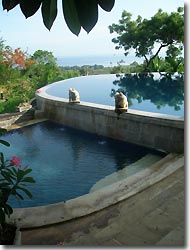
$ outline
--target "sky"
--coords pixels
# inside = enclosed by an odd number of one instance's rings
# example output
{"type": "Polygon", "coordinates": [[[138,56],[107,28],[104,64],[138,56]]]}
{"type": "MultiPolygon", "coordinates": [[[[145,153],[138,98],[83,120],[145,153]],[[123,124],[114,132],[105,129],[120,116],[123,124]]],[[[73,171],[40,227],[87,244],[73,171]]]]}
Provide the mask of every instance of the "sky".
{"type": "Polygon", "coordinates": [[[18,5],[15,9],[8,12],[3,10],[2,6],[0,6],[0,37],[5,40],[5,44],[10,46],[14,49],[20,47],[23,51],[27,51],[31,56],[36,50],[47,50],[53,52],[54,57],[71,56],[105,55],[123,54],[124,50],[115,50],[115,44],[110,40],[117,35],[115,34],[110,34],[108,26],[114,23],[118,23],[121,18],[122,11],[125,10],[132,14],[132,19],[136,19],[139,14],[144,18],[150,18],[157,12],[159,8],[169,13],[176,11],[178,7],[184,5],[184,1],[180,0],[161,0],[157,1],[153,0],[115,0],[115,4],[111,12],[107,12],[99,8],[99,17],[96,25],[88,35],[83,29],[78,36],[74,35],[68,28],[63,17],[61,5],[62,0],[58,0],[58,15],[50,31],[44,26],[42,19],[40,10],[33,16],[27,19],[24,17],[18,5]]]}

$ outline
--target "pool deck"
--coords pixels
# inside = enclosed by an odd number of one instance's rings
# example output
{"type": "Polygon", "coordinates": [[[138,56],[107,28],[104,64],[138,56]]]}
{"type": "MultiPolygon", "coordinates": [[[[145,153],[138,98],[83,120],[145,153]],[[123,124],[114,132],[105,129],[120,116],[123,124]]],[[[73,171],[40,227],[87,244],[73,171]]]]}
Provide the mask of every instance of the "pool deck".
{"type": "Polygon", "coordinates": [[[41,122],[49,120],[45,118],[40,118],[42,119],[36,119],[28,121],[21,122],[19,123],[11,124],[10,126],[6,126],[6,129],[9,131],[10,130],[22,128],[22,127],[31,125],[40,123],[41,122]]]}
{"type": "Polygon", "coordinates": [[[87,247],[91,246],[100,247],[113,246],[111,247],[130,246],[172,246],[179,247],[185,246],[185,184],[184,168],[182,167],[166,178],[131,197],[127,199],[93,214],[87,216],[62,223],[45,227],[27,230],[23,230],[21,234],[21,245],[57,245],[61,242],[64,242],[64,247],[87,247]]]}

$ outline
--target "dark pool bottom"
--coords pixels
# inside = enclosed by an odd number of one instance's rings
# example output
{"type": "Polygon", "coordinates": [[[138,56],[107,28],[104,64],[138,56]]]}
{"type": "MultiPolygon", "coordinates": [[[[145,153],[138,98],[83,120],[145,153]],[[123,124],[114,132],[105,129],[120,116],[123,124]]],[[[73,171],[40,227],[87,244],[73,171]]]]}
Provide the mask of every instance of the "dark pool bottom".
{"type": "Polygon", "coordinates": [[[11,148],[6,148],[5,155],[8,160],[14,155],[22,158],[23,165],[26,165],[33,169],[31,174],[36,180],[36,184],[28,184],[28,188],[33,194],[33,199],[26,198],[21,203],[11,198],[10,202],[13,207],[31,207],[51,204],[75,198],[88,193],[92,186],[101,179],[108,175],[125,167],[135,162],[144,156],[149,153],[154,154],[162,154],[159,152],[150,150],[146,148],[100,136],[85,132],[58,124],[53,122],[48,121],[28,126],[8,132],[3,138],[11,144],[11,148]]]}

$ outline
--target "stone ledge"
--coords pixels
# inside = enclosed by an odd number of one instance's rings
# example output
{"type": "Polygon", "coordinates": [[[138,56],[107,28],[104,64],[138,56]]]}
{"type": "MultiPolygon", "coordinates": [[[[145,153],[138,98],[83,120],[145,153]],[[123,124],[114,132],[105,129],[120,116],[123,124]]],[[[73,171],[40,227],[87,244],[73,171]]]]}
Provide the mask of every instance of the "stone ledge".
{"type": "Polygon", "coordinates": [[[134,175],[121,181],[115,183],[92,193],[90,193],[68,201],[46,206],[33,207],[27,208],[16,208],[10,220],[15,223],[21,228],[32,228],[44,226],[53,224],[58,223],[87,215],[100,210],[132,196],[158,182],[173,173],[180,168],[184,166],[184,156],[176,154],[170,154],[165,157],[148,168],[142,171],[140,171],[134,175]]]}

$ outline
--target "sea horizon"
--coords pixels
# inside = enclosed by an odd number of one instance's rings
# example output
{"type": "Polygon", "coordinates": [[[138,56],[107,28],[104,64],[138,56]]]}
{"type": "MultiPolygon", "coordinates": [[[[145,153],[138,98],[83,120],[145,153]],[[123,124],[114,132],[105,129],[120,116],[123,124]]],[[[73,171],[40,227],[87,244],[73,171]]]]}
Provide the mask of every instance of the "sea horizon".
{"type": "Polygon", "coordinates": [[[90,66],[97,65],[103,65],[104,67],[108,67],[117,66],[118,64],[125,65],[129,65],[134,62],[141,63],[142,63],[142,58],[138,58],[133,55],[130,55],[126,56],[123,54],[112,54],[108,55],[94,55],[74,56],[58,56],[57,59],[57,64],[60,66],[66,67],[68,66],[70,67],[77,66],[92,65],[90,66]]]}

